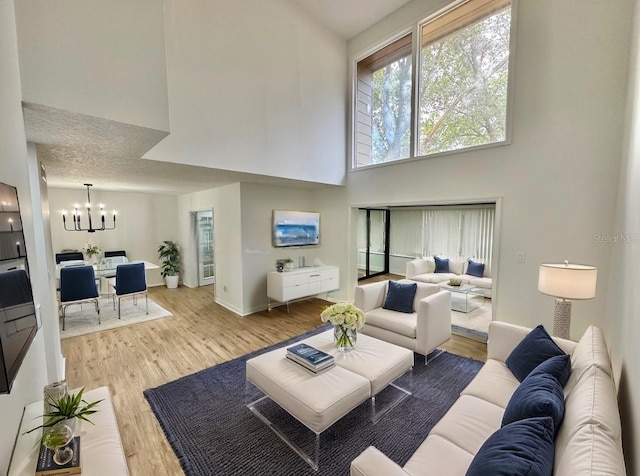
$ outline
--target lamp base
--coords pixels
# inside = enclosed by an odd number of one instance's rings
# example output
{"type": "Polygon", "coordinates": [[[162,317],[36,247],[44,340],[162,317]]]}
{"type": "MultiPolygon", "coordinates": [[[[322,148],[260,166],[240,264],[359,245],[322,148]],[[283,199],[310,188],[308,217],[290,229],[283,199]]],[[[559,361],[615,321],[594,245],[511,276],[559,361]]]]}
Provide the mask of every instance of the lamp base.
{"type": "Polygon", "coordinates": [[[554,314],[553,334],[554,336],[566,339],[570,339],[571,308],[571,301],[563,299],[556,299],[555,303],[554,314]]]}

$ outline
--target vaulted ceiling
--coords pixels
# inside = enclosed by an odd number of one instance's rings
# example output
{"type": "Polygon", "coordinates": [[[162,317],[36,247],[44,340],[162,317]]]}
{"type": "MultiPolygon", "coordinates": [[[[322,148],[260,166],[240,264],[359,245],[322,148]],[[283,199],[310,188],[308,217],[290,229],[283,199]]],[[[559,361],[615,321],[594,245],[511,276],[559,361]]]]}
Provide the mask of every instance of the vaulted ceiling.
{"type": "MultiPolygon", "coordinates": [[[[48,185],[54,187],[82,188],[82,184],[88,181],[94,183],[96,188],[118,191],[140,191],[154,193],[180,194],[213,188],[241,181],[276,184],[309,189],[320,187],[319,184],[230,171],[148,160],[141,157],[165,136],[163,132],[25,103],[23,107],[28,141],[36,143],[38,154],[46,169],[48,185]]],[[[403,5],[410,0],[289,0],[346,41],[347,41],[403,5]]]]}

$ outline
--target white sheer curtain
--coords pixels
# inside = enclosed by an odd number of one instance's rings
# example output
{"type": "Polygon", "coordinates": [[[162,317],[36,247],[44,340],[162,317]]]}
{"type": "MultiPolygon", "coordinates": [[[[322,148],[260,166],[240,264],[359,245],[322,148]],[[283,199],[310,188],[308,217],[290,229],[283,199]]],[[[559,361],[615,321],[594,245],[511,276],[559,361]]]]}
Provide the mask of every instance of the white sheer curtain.
{"type": "Polygon", "coordinates": [[[423,255],[424,230],[424,225],[423,210],[411,209],[404,210],[391,210],[390,243],[390,255],[417,257],[423,255]]]}
{"type": "Polygon", "coordinates": [[[423,245],[423,253],[426,257],[434,255],[452,257],[459,255],[461,243],[461,214],[459,209],[441,209],[424,210],[425,241],[423,245]]]}
{"type": "Polygon", "coordinates": [[[495,215],[495,208],[481,208],[479,209],[465,209],[462,213],[461,244],[461,255],[467,257],[474,258],[490,264],[492,256],[492,248],[493,234],[495,215]]]}
{"type": "MultiPolygon", "coordinates": [[[[384,252],[385,240],[385,210],[370,210],[370,252],[384,252]]],[[[367,249],[368,240],[367,235],[367,209],[358,209],[358,249],[363,251],[367,249]]]]}
{"type": "Polygon", "coordinates": [[[384,252],[385,250],[385,211],[381,210],[370,210],[370,252],[384,252]]]}
{"type": "Polygon", "coordinates": [[[414,257],[440,255],[450,257],[464,256],[490,263],[495,215],[495,205],[480,205],[478,206],[452,206],[398,209],[391,210],[391,224],[390,251],[391,255],[408,256],[414,257]]]}
{"type": "Polygon", "coordinates": [[[367,238],[366,217],[367,213],[365,209],[358,209],[358,239],[357,243],[358,249],[362,251],[367,249],[367,238]]]}

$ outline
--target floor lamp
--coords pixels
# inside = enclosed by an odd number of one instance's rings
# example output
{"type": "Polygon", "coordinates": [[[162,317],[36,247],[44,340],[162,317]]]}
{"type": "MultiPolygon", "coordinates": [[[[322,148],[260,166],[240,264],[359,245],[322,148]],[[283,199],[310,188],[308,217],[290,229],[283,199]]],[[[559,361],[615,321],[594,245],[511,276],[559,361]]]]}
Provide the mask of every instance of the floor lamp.
{"type": "Polygon", "coordinates": [[[541,264],[539,270],[538,290],[543,293],[557,298],[555,302],[553,336],[570,339],[571,306],[571,300],[584,299],[591,299],[595,297],[597,274],[597,267],[573,264],[566,261],[562,264],[541,264]]]}

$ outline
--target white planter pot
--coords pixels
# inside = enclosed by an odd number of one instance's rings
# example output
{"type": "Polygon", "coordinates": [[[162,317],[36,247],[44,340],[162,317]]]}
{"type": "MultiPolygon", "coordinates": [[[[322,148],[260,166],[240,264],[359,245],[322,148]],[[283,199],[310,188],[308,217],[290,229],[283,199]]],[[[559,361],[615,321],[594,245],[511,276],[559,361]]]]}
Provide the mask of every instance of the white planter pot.
{"type": "Polygon", "coordinates": [[[174,289],[178,287],[179,276],[175,275],[177,276],[165,276],[165,283],[166,287],[170,289],[174,289]]]}

